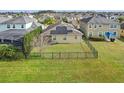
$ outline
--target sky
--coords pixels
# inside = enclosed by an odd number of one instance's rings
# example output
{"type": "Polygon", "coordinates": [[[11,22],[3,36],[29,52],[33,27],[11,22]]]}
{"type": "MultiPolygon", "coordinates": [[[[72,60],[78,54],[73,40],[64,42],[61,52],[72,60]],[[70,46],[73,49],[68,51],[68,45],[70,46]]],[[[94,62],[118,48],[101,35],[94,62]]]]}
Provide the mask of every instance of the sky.
{"type": "Polygon", "coordinates": [[[0,10],[124,10],[124,0],[0,0],[0,10]]]}

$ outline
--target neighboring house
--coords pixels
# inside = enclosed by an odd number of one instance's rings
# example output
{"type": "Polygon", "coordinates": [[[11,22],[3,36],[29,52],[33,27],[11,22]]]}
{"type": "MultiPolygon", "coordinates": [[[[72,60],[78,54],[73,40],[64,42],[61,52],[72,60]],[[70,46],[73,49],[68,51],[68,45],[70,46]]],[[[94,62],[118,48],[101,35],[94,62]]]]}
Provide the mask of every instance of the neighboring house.
{"type": "Polygon", "coordinates": [[[9,30],[12,29],[27,29],[31,27],[33,22],[33,19],[27,16],[20,16],[20,17],[9,19],[11,20],[4,21],[0,23],[0,32],[3,31],[9,30]]]}
{"type": "Polygon", "coordinates": [[[82,36],[83,34],[79,31],[74,28],[71,24],[63,23],[59,23],[61,24],[58,24],[50,29],[45,31],[44,34],[45,35],[49,36],[47,35],[49,35],[51,40],[49,40],[53,43],[78,43],[82,42],[82,36]]]}
{"type": "Polygon", "coordinates": [[[106,17],[96,16],[92,16],[94,17],[83,18],[85,19],[80,20],[80,27],[81,29],[84,33],[87,38],[105,38],[106,40],[110,40],[112,38],[119,38],[120,36],[120,26],[119,22],[116,22],[112,20],[108,19],[104,18],[106,17]]]}
{"type": "Polygon", "coordinates": [[[121,31],[120,35],[123,36],[124,36],[124,23],[121,23],[121,31]]]}
{"type": "Polygon", "coordinates": [[[22,44],[22,39],[25,34],[32,31],[38,27],[40,27],[40,24],[36,22],[31,18],[27,16],[22,16],[15,18],[1,22],[0,25],[0,43],[11,44],[18,46],[21,46],[22,44]]]}

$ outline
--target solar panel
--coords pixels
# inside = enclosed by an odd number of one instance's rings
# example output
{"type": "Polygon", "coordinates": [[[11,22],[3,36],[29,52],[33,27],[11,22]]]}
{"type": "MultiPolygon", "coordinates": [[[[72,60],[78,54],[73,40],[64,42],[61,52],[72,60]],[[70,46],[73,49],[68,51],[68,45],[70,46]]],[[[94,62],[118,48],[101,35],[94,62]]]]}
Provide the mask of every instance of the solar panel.
{"type": "Polygon", "coordinates": [[[55,30],[60,31],[67,31],[67,27],[63,26],[59,26],[55,28],[57,29],[55,30]]]}

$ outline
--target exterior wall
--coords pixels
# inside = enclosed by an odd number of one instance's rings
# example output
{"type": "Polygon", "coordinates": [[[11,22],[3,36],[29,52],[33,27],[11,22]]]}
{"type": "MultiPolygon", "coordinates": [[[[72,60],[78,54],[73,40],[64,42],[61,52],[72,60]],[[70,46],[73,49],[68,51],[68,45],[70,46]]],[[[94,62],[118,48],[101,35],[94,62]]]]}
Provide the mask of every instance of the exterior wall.
{"type": "Polygon", "coordinates": [[[26,29],[30,28],[32,26],[32,22],[31,22],[27,24],[26,25],[26,29]]]}
{"type": "Polygon", "coordinates": [[[8,30],[7,25],[8,24],[0,24],[0,32],[3,31],[4,31],[8,30]]]}
{"type": "Polygon", "coordinates": [[[117,33],[116,36],[118,39],[120,36],[120,25],[119,24],[115,24],[117,25],[117,28],[110,28],[110,26],[111,24],[106,25],[104,24],[89,24],[90,23],[86,24],[85,25],[82,21],[81,27],[82,27],[81,30],[82,28],[85,29],[86,32],[85,33],[86,36],[89,37],[89,33],[92,33],[92,37],[95,38],[101,38],[99,35],[99,33],[102,33],[104,37],[105,33],[106,32],[116,32],[117,33]],[[89,26],[91,25],[91,29],[89,26]],[[101,25],[101,27],[98,26],[101,25]],[[95,26],[95,25],[96,25],[96,29],[95,26]],[[82,25],[83,25],[84,26],[82,26],[82,25]]]}
{"type": "Polygon", "coordinates": [[[124,36],[124,29],[121,29],[120,36],[124,36]]]}
{"type": "Polygon", "coordinates": [[[66,35],[52,35],[52,41],[56,43],[80,43],[82,40],[82,36],[77,36],[77,39],[75,39],[75,35],[68,35],[64,34],[66,35]],[[66,40],[63,39],[66,37],[66,40]],[[56,38],[56,40],[53,39],[56,38]]]}
{"type": "Polygon", "coordinates": [[[15,28],[13,28],[13,26],[14,24],[9,24],[10,26],[10,28],[7,28],[7,24],[0,24],[0,32],[3,31],[9,30],[9,29],[27,29],[31,27],[32,23],[27,23],[29,24],[16,24],[15,23],[15,28]],[[22,25],[25,27],[23,28],[22,27],[22,25]]]}

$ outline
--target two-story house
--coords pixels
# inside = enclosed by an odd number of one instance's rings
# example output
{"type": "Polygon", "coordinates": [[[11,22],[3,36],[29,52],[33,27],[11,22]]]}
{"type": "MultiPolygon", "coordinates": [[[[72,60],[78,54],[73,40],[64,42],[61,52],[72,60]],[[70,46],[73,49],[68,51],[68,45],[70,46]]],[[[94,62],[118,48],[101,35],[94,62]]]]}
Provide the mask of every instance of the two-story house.
{"type": "Polygon", "coordinates": [[[93,17],[84,18],[80,20],[80,27],[83,32],[87,38],[103,38],[107,40],[109,40],[114,37],[115,38],[119,38],[120,36],[120,26],[119,22],[114,21],[109,19],[104,18],[106,17],[96,16],[91,16],[93,17]]]}
{"type": "Polygon", "coordinates": [[[11,44],[17,45],[18,42],[20,46],[21,43],[21,40],[25,34],[32,31],[38,27],[41,26],[40,24],[35,21],[34,20],[34,19],[27,16],[19,16],[19,17],[8,19],[1,22],[0,23],[0,43],[11,44]]]}
{"type": "Polygon", "coordinates": [[[0,23],[0,32],[3,31],[9,30],[12,29],[26,29],[30,28],[33,22],[33,21],[30,17],[26,16],[20,16],[20,17],[9,19],[11,20],[6,20],[0,23]]]}

